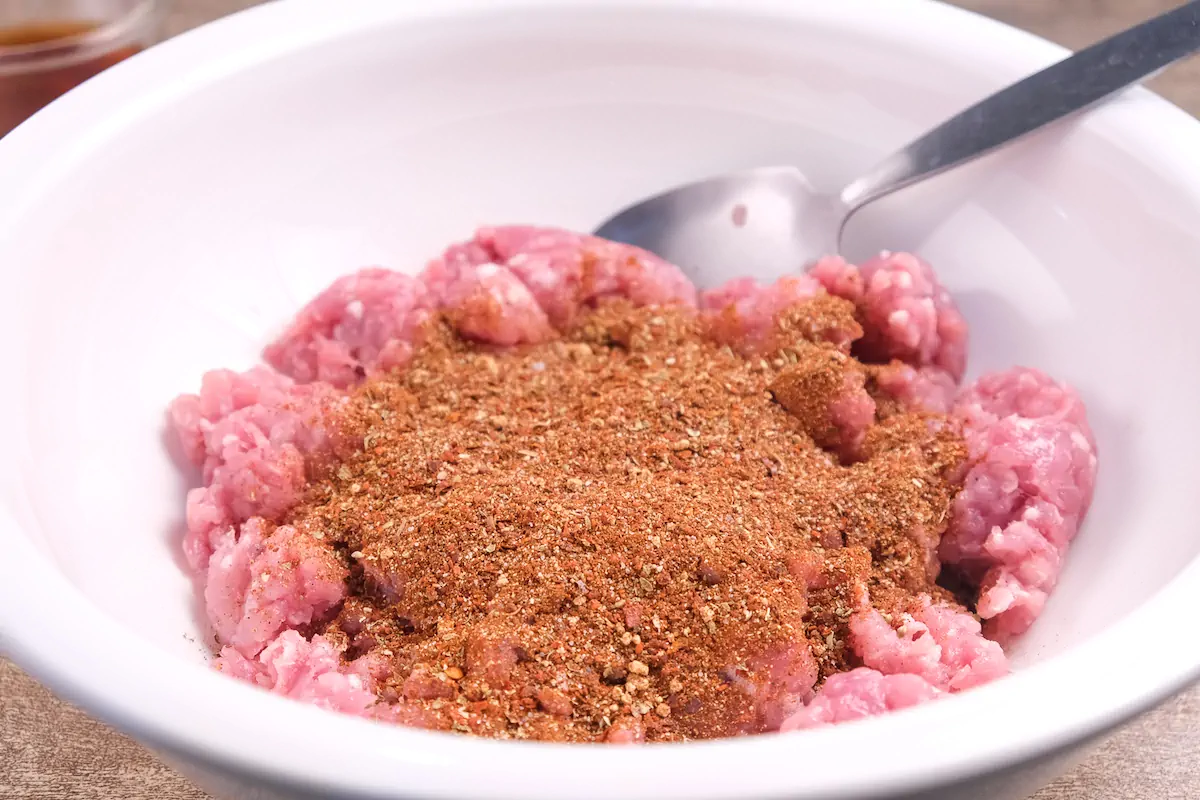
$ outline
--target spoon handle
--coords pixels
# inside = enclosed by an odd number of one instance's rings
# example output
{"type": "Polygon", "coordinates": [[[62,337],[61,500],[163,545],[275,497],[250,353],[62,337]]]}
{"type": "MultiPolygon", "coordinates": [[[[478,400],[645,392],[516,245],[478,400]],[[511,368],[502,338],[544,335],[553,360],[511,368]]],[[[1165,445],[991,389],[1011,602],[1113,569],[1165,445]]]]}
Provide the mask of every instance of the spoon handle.
{"type": "Polygon", "coordinates": [[[1089,106],[1200,49],[1200,0],[1194,0],[1079,52],[983,100],[914,141],[847,186],[840,195],[847,216],[870,201],[974,159],[1089,106]]]}

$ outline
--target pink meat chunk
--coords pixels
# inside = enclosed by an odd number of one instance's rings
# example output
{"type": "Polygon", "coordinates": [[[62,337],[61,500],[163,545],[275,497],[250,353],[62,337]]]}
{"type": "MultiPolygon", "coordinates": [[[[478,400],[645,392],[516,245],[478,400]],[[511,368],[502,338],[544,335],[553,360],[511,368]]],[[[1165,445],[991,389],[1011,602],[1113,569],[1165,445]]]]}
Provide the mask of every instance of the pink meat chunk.
{"type": "Polygon", "coordinates": [[[347,387],[370,375],[388,371],[406,363],[411,356],[413,340],[420,324],[427,317],[429,301],[423,283],[414,277],[380,268],[369,268],[340,278],[304,307],[283,334],[264,350],[264,359],[281,372],[302,383],[321,381],[337,387],[347,387]]]}
{"type": "Polygon", "coordinates": [[[747,665],[761,677],[760,683],[752,687],[757,731],[777,731],[784,720],[813,696],[813,687],[818,677],[818,665],[806,641],[775,648],[766,653],[750,659],[747,665]]]}
{"type": "Polygon", "coordinates": [[[782,370],[771,384],[770,391],[781,406],[796,416],[807,432],[819,446],[832,450],[849,460],[856,458],[860,451],[867,432],[875,422],[876,403],[864,387],[866,377],[859,365],[842,352],[827,347],[809,347],[800,351],[795,363],[782,370]],[[814,398],[818,398],[828,411],[819,415],[812,414],[811,407],[814,398]]]}
{"type": "Polygon", "coordinates": [[[308,641],[296,631],[288,630],[279,635],[254,658],[248,658],[235,648],[225,647],[216,662],[216,667],[227,674],[256,684],[272,692],[332,710],[357,715],[366,715],[376,703],[372,678],[358,662],[347,665],[341,664],[340,651],[330,642],[319,635],[308,641]]]}
{"type": "Polygon", "coordinates": [[[677,267],[642,249],[586,235],[558,229],[526,226],[503,226],[480,228],[469,247],[486,254],[490,260],[511,270],[528,288],[555,327],[562,329],[569,325],[579,309],[606,297],[625,297],[638,306],[675,304],[696,306],[696,289],[677,267]]]}
{"type": "Polygon", "coordinates": [[[719,287],[702,292],[700,296],[700,309],[714,314],[723,313],[733,316],[737,322],[728,331],[729,344],[737,343],[741,349],[749,349],[766,338],[773,326],[778,315],[790,307],[810,299],[823,291],[821,285],[810,276],[801,274],[782,278],[771,284],[763,285],[751,278],[734,279],[719,287]]]}
{"type": "Polygon", "coordinates": [[[293,385],[283,392],[264,399],[258,403],[239,408],[219,419],[211,421],[204,433],[205,458],[203,466],[205,482],[214,483],[216,471],[233,458],[244,456],[255,449],[277,449],[289,445],[305,457],[334,450],[344,443],[337,440],[336,431],[328,426],[330,411],[346,400],[346,396],[323,382],[304,385],[293,385]]]}
{"type": "Polygon", "coordinates": [[[179,395],[168,407],[169,419],[183,449],[190,461],[198,467],[203,466],[208,456],[206,441],[212,426],[235,411],[257,405],[278,406],[284,403],[292,386],[292,380],[266,367],[258,366],[243,373],[227,370],[213,370],[203,376],[199,393],[179,395]]]}
{"type": "MultiPolygon", "coordinates": [[[[743,352],[755,352],[768,342],[777,318],[789,309],[826,293],[820,283],[809,274],[782,277],[773,283],[764,285],[751,278],[734,279],[719,287],[704,291],[700,297],[700,307],[715,324],[712,333],[720,340],[743,352]]],[[[832,326],[817,332],[818,338],[849,354],[852,342],[862,335],[856,323],[851,326],[832,326]]]]}
{"type": "Polygon", "coordinates": [[[189,489],[186,497],[185,532],[182,547],[185,559],[193,573],[202,574],[206,569],[212,554],[226,533],[234,524],[226,501],[221,497],[213,494],[207,486],[189,489]]]}
{"type": "Polygon", "coordinates": [[[171,404],[169,413],[175,432],[191,460],[202,467],[206,486],[189,491],[187,502],[187,533],[182,547],[193,571],[203,572],[217,540],[232,525],[258,515],[275,521],[299,501],[304,491],[307,459],[345,445],[327,425],[331,409],[346,398],[327,384],[294,385],[291,380],[263,367],[239,374],[224,370],[208,373],[203,380],[200,395],[182,395],[171,404]]]}
{"type": "Polygon", "coordinates": [[[939,690],[956,692],[987,683],[1008,673],[1007,659],[999,645],[983,636],[980,623],[970,615],[947,606],[927,602],[917,614],[904,614],[896,629],[875,609],[858,612],[851,620],[851,645],[865,665],[886,675],[903,674],[917,675],[939,690]]]}
{"type": "Polygon", "coordinates": [[[1072,387],[1058,382],[1039,370],[1023,367],[1016,367],[1008,370],[983,375],[974,383],[963,390],[954,403],[956,414],[975,427],[984,427],[1001,418],[1013,415],[1029,419],[1045,419],[1062,420],[1076,426],[1094,445],[1094,439],[1082,400],[1072,387]]]}
{"type": "Polygon", "coordinates": [[[907,673],[887,675],[875,670],[863,667],[829,676],[819,691],[810,703],[787,718],[780,727],[781,733],[860,719],[921,704],[944,696],[943,692],[918,675],[907,673]]]}
{"type": "Polygon", "coordinates": [[[281,526],[268,533],[268,524],[258,518],[253,518],[241,526],[237,534],[230,528],[213,554],[206,579],[205,598],[208,615],[219,641],[248,657],[254,656],[283,629],[308,625],[328,612],[344,598],[347,571],[330,549],[320,546],[313,537],[290,526],[281,526]]]}
{"type": "Polygon", "coordinates": [[[739,732],[746,735],[777,730],[784,720],[813,696],[813,686],[818,676],[818,666],[807,642],[781,644],[751,658],[740,664],[731,664],[721,669],[720,676],[733,690],[750,699],[753,717],[739,732]]]}
{"type": "Polygon", "coordinates": [[[928,366],[916,368],[897,360],[878,369],[874,376],[876,388],[883,394],[894,399],[907,409],[938,413],[949,413],[958,389],[955,379],[947,372],[937,367],[928,366]]]}
{"type": "Polygon", "coordinates": [[[865,293],[864,277],[858,266],[850,263],[839,256],[827,256],[819,259],[808,268],[807,275],[816,281],[829,293],[858,304],[863,300],[865,293]]]}
{"type": "Polygon", "coordinates": [[[808,273],[831,293],[854,302],[858,308],[865,336],[856,344],[864,358],[880,363],[896,359],[917,367],[936,367],[946,372],[956,383],[965,371],[967,348],[967,324],[949,294],[926,263],[911,254],[885,252],[857,267],[837,258],[820,259],[808,273]]]}
{"type": "Polygon", "coordinates": [[[963,488],[954,502],[950,524],[939,549],[942,562],[953,566],[980,587],[976,610],[986,621],[989,635],[1003,642],[1025,631],[1035,620],[1056,583],[1067,548],[1077,532],[1092,499],[1098,459],[1082,404],[1072,390],[1030,370],[1017,369],[984,378],[963,393],[953,412],[962,419],[972,460],[963,488]]]}
{"type": "Polygon", "coordinates": [[[621,745],[641,744],[645,742],[645,729],[640,720],[632,717],[625,717],[614,722],[607,732],[605,740],[607,743],[621,745]]]}
{"type": "Polygon", "coordinates": [[[858,455],[868,430],[875,422],[876,403],[865,390],[861,381],[848,372],[843,387],[843,394],[829,404],[830,419],[838,431],[838,440],[837,447],[844,456],[852,459],[858,455]]]}
{"type": "Polygon", "coordinates": [[[427,266],[421,277],[436,305],[447,310],[450,319],[461,335],[477,340],[504,346],[545,341],[554,335],[554,330],[537,298],[512,270],[490,260],[491,256],[478,247],[469,244],[453,246],[444,255],[427,266]]]}
{"type": "Polygon", "coordinates": [[[293,442],[286,439],[271,439],[270,434],[257,425],[256,420],[230,417],[223,426],[231,431],[218,445],[219,458],[211,469],[209,488],[214,497],[223,501],[234,519],[243,520],[255,515],[276,519],[299,501],[305,485],[305,462],[303,454],[293,442]]]}

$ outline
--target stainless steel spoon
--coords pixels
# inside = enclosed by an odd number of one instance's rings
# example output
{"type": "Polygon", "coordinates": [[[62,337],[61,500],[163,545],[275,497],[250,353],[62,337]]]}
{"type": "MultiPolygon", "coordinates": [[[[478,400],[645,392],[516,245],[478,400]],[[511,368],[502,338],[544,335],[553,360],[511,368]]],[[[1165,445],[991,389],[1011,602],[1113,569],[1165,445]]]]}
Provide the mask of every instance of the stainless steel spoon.
{"type": "Polygon", "coordinates": [[[596,230],[596,235],[642,247],[680,266],[699,287],[712,286],[728,274],[728,264],[737,263],[744,273],[772,277],[792,272],[821,255],[838,252],[847,220],[867,204],[893,192],[973,160],[1092,105],[1200,49],[1200,0],[1195,0],[1090,47],[1008,87],[953,117],[886,159],[834,195],[817,193],[798,168],[774,167],[734,173],[682,186],[638,203],[613,216],[596,230]]]}

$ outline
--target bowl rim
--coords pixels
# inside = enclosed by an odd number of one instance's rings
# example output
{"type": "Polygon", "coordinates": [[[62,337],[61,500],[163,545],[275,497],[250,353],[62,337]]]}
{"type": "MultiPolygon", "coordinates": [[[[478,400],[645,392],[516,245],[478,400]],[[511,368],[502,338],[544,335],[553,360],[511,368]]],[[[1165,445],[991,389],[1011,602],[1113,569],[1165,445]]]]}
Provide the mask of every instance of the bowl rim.
{"type": "MultiPolygon", "coordinates": [[[[914,790],[960,780],[1052,754],[1098,734],[1200,679],[1200,637],[1177,636],[1200,601],[1200,559],[1195,559],[1145,603],[1068,652],[946,702],[807,733],[632,748],[492,741],[425,732],[338,715],[260,691],[163,651],[93,605],[20,530],[16,508],[0,508],[0,613],[0,651],[67,699],[160,749],[219,770],[312,792],[334,791],[343,796],[380,797],[585,798],[844,798],[914,790]],[[892,742],[920,734],[925,757],[908,759],[892,742]],[[1160,641],[1152,664],[1126,643],[1138,640],[1160,641]],[[30,615],[29,597],[51,598],[30,615]],[[855,754],[870,752],[869,767],[855,754]]],[[[198,28],[119,64],[42,110],[0,142],[0,173],[9,176],[0,198],[0,252],[16,235],[22,216],[62,179],[130,126],[172,101],[247,67],[371,26],[516,9],[686,10],[691,13],[751,15],[887,30],[913,45],[958,54],[993,75],[997,87],[1062,57],[1066,50],[1031,35],[933,0],[842,0],[837,4],[778,0],[486,0],[369,0],[332,5],[322,0],[292,0],[258,6],[198,28]]],[[[1200,205],[1199,122],[1146,90],[1135,89],[1077,122],[1140,153],[1200,205]]],[[[7,434],[18,472],[10,488],[20,493],[20,466],[33,460],[28,440],[7,434]]],[[[0,392],[0,411],[19,423],[23,410],[16,392],[0,392]]]]}

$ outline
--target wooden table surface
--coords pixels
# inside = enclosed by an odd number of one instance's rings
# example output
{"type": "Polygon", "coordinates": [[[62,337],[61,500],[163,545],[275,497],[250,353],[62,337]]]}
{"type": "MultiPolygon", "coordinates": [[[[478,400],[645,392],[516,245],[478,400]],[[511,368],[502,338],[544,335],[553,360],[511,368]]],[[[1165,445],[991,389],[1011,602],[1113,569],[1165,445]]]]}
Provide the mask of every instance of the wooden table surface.
{"type": "MultiPolygon", "coordinates": [[[[135,743],[59,701],[7,662],[0,658],[0,798],[45,799],[204,800],[207,796],[162,764],[135,743]]],[[[1200,686],[1138,720],[1116,734],[1075,771],[1038,793],[1033,800],[1156,800],[1200,798],[1200,686]]],[[[957,3],[1077,48],[1179,3],[1175,0],[953,0],[957,3]]],[[[1153,88],[1193,113],[1200,114],[1200,61],[1199,57],[1156,78],[1153,88]]],[[[178,0],[169,25],[172,33],[251,4],[254,0],[178,0]]]]}

